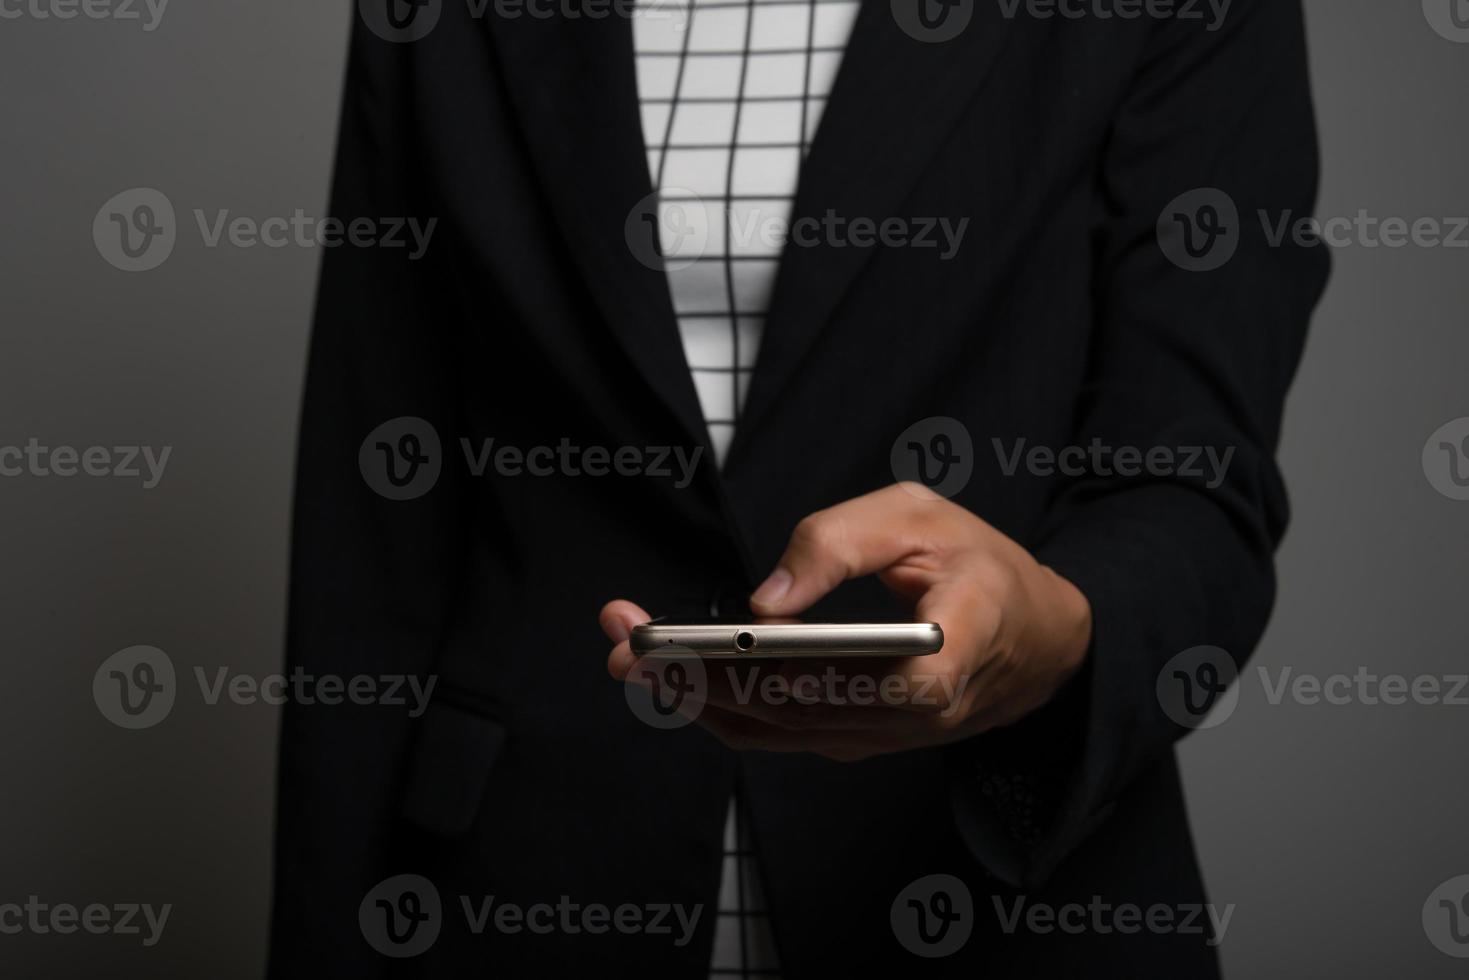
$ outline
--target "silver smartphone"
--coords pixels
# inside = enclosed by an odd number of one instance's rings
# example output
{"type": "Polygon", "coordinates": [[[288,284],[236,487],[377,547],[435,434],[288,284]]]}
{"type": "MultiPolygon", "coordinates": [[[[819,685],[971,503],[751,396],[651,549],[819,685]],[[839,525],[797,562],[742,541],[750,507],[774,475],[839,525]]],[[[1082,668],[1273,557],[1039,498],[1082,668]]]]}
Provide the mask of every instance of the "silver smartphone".
{"type": "Polygon", "coordinates": [[[928,622],[817,623],[784,619],[699,620],[695,619],[659,619],[634,627],[629,638],[632,651],[639,656],[699,658],[704,659],[874,658],[917,656],[936,654],[943,646],[943,634],[939,624],[928,622]]]}

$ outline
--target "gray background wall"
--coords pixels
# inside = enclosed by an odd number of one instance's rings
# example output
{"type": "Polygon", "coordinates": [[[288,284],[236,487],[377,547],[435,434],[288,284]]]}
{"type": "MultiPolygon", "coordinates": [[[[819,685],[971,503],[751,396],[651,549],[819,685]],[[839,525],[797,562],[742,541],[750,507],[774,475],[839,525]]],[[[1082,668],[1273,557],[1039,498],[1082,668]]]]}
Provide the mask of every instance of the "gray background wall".
{"type": "MultiPolygon", "coordinates": [[[[346,4],[215,3],[168,6],[152,32],[140,20],[0,18],[0,170],[6,192],[0,248],[0,445],[172,446],[164,478],[151,490],[123,477],[0,477],[0,606],[6,683],[0,687],[0,901],[173,904],[159,945],[120,935],[0,935],[0,973],[117,976],[252,978],[263,970],[276,708],[202,701],[191,678],[195,667],[260,675],[279,669],[294,426],[318,253],[313,248],[205,248],[191,220],[193,208],[257,217],[323,214],[349,15],[346,4]],[[187,681],[167,722],[138,732],[114,727],[93,704],[92,676],[107,655],[138,643],[165,649],[187,681]],[[90,235],[94,214],[111,195],[139,185],[163,190],[181,214],[179,244],[160,269],[129,275],[101,260],[90,235]]],[[[1469,505],[1434,491],[1419,460],[1425,441],[1443,422],[1469,415],[1469,250],[1343,247],[1290,406],[1284,453],[1296,514],[1281,560],[1281,604],[1256,664],[1322,676],[1356,672],[1446,675],[1467,670],[1464,583],[1469,580],[1469,505]]],[[[1432,889],[1469,868],[1463,752],[1469,707],[1271,704],[1252,666],[1233,715],[1182,748],[1196,830],[1214,902],[1237,905],[1223,950],[1233,976],[1455,976],[1464,966],[1431,946],[1419,917],[1432,889]]],[[[1414,0],[1308,0],[1313,64],[1325,150],[1323,215],[1438,216],[1469,215],[1469,135],[1461,100],[1469,82],[1469,46],[1440,37],[1414,0]]]]}

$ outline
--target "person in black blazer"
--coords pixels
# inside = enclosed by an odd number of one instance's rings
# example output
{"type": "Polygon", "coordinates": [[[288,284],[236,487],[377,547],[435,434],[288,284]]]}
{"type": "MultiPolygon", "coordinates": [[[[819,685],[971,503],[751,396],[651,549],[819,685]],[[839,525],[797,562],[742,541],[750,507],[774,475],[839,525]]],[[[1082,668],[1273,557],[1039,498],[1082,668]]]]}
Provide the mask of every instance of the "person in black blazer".
{"type": "Polygon", "coordinates": [[[552,16],[510,16],[445,2],[430,34],[398,44],[360,22],[353,32],[332,201],[335,217],[439,219],[424,257],[349,243],[325,255],[299,437],[287,665],[313,676],[433,678],[427,710],[381,704],[289,704],[281,737],[271,976],[707,976],[726,802],[738,782],[755,839],[783,975],[1211,977],[1220,971],[1172,744],[1191,727],[1160,693],[1160,675],[1204,682],[1215,695],[1259,640],[1274,598],[1272,557],[1288,516],[1276,451],[1283,404],[1327,270],[1323,250],[1271,239],[1258,215],[1310,214],[1318,166],[1298,0],[1236,0],[1217,24],[1174,17],[1042,17],[1023,5],[958,4],[970,21],[941,44],[916,38],[895,5],[864,1],[800,182],[794,215],[969,219],[962,245],[948,262],[926,249],[819,242],[784,250],[744,411],[723,465],[646,466],[658,453],[693,461],[709,444],[663,273],[631,244],[650,197],[628,16],[584,16],[579,0],[552,16]],[[754,593],[756,611],[826,619],[937,618],[948,642],[926,668],[967,684],[943,711],[713,705],[686,727],[647,725],[614,679],[638,673],[624,637],[645,614],[731,612],[754,593]],[[502,905],[703,909],[685,932],[589,927],[574,915],[545,931],[475,919],[485,900],[502,905]],[[955,489],[896,484],[893,444],[929,419],[970,435],[968,479],[955,489]],[[1005,465],[1015,447],[1212,451],[1221,467],[1005,465]],[[634,449],[628,472],[471,465],[485,446],[634,449]],[[918,949],[901,921],[907,909],[962,921],[957,943],[918,949]],[[1227,663],[1182,661],[1195,650],[1225,651],[1227,663]],[[1205,254],[1223,236],[1227,262],[1205,254]]]}

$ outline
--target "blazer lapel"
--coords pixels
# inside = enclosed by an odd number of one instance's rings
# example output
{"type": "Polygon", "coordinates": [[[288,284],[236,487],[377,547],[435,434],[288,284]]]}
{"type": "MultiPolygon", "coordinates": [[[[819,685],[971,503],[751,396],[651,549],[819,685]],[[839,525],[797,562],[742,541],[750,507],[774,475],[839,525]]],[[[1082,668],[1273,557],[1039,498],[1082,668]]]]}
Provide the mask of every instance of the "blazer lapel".
{"type": "MultiPolygon", "coordinates": [[[[802,169],[791,221],[820,220],[829,212],[846,221],[859,217],[877,220],[896,215],[916,180],[986,78],[1009,30],[999,6],[972,0],[958,0],[941,9],[942,0],[864,0],[811,150],[802,169]],[[933,21],[909,17],[904,4],[927,15],[947,9],[950,27],[968,18],[958,36],[942,41],[917,39],[933,21]]],[[[824,245],[811,247],[787,246],[783,253],[754,375],[727,465],[733,465],[814,342],[873,250],[824,245]]]]}
{"type": "Polygon", "coordinates": [[[642,383],[653,389],[676,417],[686,437],[700,443],[707,441],[695,388],[682,351],[666,275],[656,254],[656,203],[647,166],[637,94],[631,21],[601,8],[601,16],[487,18],[512,104],[553,212],[581,274],[612,331],[640,373],[642,383]]]}

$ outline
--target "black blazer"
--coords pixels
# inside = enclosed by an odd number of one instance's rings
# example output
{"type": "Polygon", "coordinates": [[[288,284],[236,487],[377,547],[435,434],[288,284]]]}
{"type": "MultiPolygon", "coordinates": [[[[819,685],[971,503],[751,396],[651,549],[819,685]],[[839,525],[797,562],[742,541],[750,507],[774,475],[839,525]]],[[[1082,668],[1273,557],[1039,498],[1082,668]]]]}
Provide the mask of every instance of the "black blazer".
{"type": "MultiPolygon", "coordinates": [[[[1284,400],[1327,269],[1323,250],[1270,244],[1254,214],[1310,213],[1318,168],[1297,0],[1236,0],[1220,30],[1194,20],[1005,18],[1002,4],[961,4],[973,20],[955,40],[922,44],[900,29],[888,2],[864,3],[800,185],[794,216],[969,218],[959,254],[903,247],[791,247],[783,260],[742,424],[721,474],[712,461],[664,277],[629,245],[651,190],[638,116],[629,20],[622,16],[478,18],[452,0],[427,38],[391,44],[359,25],[353,34],[332,207],[338,217],[439,219],[427,254],[345,245],[325,255],[301,428],[289,619],[288,664],[314,675],[435,675],[433,706],[419,718],[402,707],[292,704],[282,729],[272,976],[706,976],[726,805],[736,778],[747,788],[784,975],[1208,977],[1219,969],[1204,933],[1005,930],[1015,902],[1192,906],[1205,901],[1171,746],[1182,733],[1154,693],[1159,669],[1180,650],[1211,643],[1242,661],[1258,640],[1273,602],[1272,555],[1288,516],[1275,451],[1284,400]],[[955,498],[1081,587],[1094,608],[1095,640],[1086,669],[1054,703],[1014,727],[951,746],[838,765],[815,757],[730,752],[696,726],[663,732],[640,721],[608,674],[595,613],[608,598],[629,596],[659,614],[728,606],[767,574],[801,516],[894,481],[889,450],[908,426],[938,415],[959,419],[974,439],[973,476],[955,498]],[[664,935],[472,932],[460,905],[508,901],[704,905],[695,940],[680,947],[664,935]],[[472,474],[460,446],[707,447],[696,477],[472,474]],[[1195,475],[1005,475],[993,446],[1232,447],[1222,486],[1195,475]],[[1241,214],[1236,255],[1216,271],[1188,271],[1168,260],[1154,230],[1168,201],[1206,186],[1226,191],[1241,214]],[[960,878],[972,901],[972,935],[952,956],[921,959],[898,943],[889,917],[904,887],[933,873],[960,878]],[[386,957],[367,942],[377,883],[407,872],[431,881],[442,905],[434,943],[413,958],[386,957]],[[410,500],[382,493],[370,431],[400,416],[423,419],[438,438],[436,483],[410,500]]],[[[904,612],[870,580],[842,588],[817,611],[841,618],[904,612]]]]}

